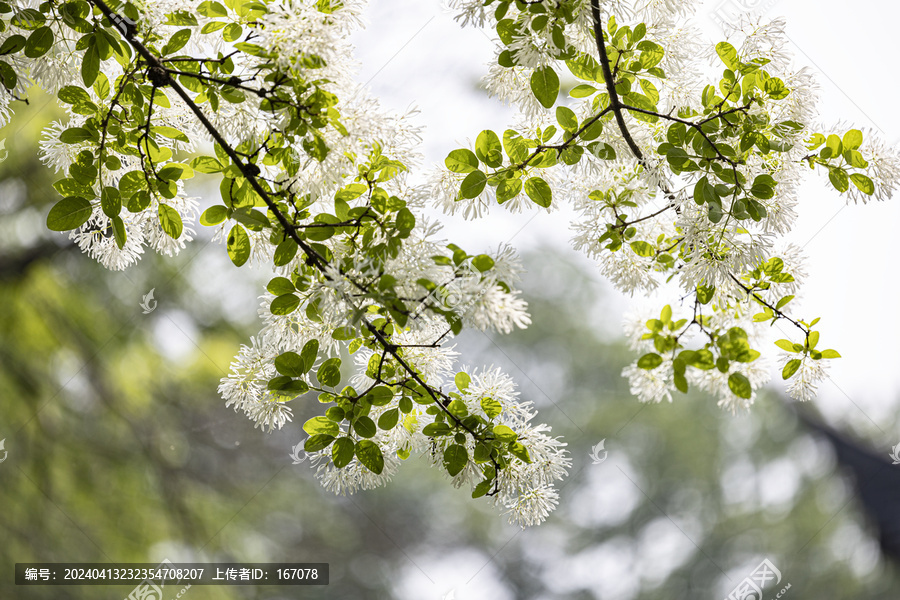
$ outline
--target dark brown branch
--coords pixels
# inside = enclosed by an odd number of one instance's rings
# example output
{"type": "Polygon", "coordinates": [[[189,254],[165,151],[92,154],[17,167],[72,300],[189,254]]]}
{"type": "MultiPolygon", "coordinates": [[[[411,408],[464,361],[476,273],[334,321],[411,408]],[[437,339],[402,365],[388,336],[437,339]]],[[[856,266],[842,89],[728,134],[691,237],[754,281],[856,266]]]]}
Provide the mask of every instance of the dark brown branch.
{"type": "Polygon", "coordinates": [[[599,0],[591,0],[591,6],[595,32],[595,37],[604,77],[604,81],[610,100],[610,108],[614,111],[615,118],[621,133],[632,153],[642,165],[646,166],[646,162],[640,149],[635,142],[628,129],[623,116],[623,106],[617,93],[608,55],[603,37],[603,32],[599,4],[599,0]]]}

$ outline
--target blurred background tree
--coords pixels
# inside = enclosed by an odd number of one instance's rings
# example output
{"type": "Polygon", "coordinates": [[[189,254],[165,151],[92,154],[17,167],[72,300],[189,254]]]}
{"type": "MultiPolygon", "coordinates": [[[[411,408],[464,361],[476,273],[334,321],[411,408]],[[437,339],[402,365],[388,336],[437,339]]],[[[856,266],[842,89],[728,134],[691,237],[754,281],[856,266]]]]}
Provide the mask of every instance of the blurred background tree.
{"type": "MultiPolygon", "coordinates": [[[[560,508],[545,525],[526,531],[506,525],[483,501],[472,501],[466,492],[436,485],[439,474],[413,458],[389,487],[349,497],[333,497],[315,481],[307,464],[292,465],[290,449],[304,438],[300,426],[316,409],[297,409],[294,424],[266,435],[224,406],[215,389],[238,345],[256,330],[255,297],[267,274],[232,271],[228,280],[211,279],[228,258],[205,237],[175,260],[147,256],[126,273],[109,272],[85,257],[62,236],[45,231],[44,219],[55,198],[52,174],[36,159],[36,140],[54,105],[35,97],[15,126],[0,131],[9,153],[0,170],[0,434],[9,456],[0,466],[0,599],[125,598],[131,587],[14,587],[14,562],[302,561],[330,563],[331,583],[326,587],[192,587],[184,598],[458,599],[668,599],[723,598],[766,557],[781,570],[787,598],[894,599],[900,586],[897,569],[883,559],[828,445],[809,436],[775,396],[762,396],[750,414],[735,417],[718,409],[712,399],[695,395],[674,404],[644,406],[634,401],[619,373],[630,357],[623,342],[612,336],[602,288],[582,262],[548,250],[525,257],[531,271],[523,285],[535,320],[532,328],[499,338],[470,332],[457,341],[468,363],[498,364],[516,377],[522,393],[569,443],[575,466],[561,490],[560,508]],[[147,314],[140,304],[152,288],[154,297],[147,314]]],[[[203,182],[195,181],[195,194],[203,195],[203,182]]],[[[181,589],[168,586],[166,600],[181,589]]]]}

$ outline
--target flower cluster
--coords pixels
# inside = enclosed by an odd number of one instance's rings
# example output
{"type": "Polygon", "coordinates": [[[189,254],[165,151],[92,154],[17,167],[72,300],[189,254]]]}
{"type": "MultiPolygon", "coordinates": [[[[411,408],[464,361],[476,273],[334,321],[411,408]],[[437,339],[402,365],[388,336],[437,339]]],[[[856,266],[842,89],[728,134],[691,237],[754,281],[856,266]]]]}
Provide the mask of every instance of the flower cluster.
{"type": "Polygon", "coordinates": [[[793,397],[809,399],[826,360],[840,356],[835,350],[817,350],[817,318],[808,323],[789,314],[789,304],[801,292],[802,260],[798,249],[779,243],[795,222],[798,187],[809,167],[826,174],[833,187],[853,202],[889,198],[900,179],[900,154],[871,133],[840,126],[826,129],[815,122],[816,86],[809,69],[793,64],[782,22],[746,15],[726,28],[727,40],[705,43],[689,21],[698,3],[661,1],[555,2],[532,4],[498,0],[487,9],[476,0],[451,1],[460,21],[494,29],[498,39],[496,60],[485,77],[486,89],[521,110],[516,123],[501,134],[489,130],[479,134],[473,150],[455,149],[431,179],[432,191],[445,212],[480,218],[495,203],[517,211],[530,204],[549,210],[567,203],[576,210],[574,246],[598,261],[601,272],[623,293],[669,295],[674,283],[681,288],[684,318],[673,318],[670,306],[640,327],[639,358],[624,371],[634,394],[646,401],[672,400],[672,393],[695,387],[715,394],[726,409],[747,408],[768,378],[764,360],[754,347],[761,339],[753,331],[758,324],[782,320],[793,325],[800,341],[782,340],[784,375],[793,397]],[[559,101],[561,73],[577,81],[566,101],[559,101]]]}

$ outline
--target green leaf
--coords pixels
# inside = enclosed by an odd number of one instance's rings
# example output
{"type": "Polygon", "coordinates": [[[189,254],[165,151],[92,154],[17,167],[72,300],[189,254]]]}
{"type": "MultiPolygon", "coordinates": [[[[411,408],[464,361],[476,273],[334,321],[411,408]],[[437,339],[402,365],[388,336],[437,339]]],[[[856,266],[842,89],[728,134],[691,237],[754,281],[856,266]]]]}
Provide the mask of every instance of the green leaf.
{"type": "Polygon", "coordinates": [[[836,167],[831,167],[829,170],[829,179],[835,189],[841,193],[846,192],[849,188],[847,172],[842,168],[836,167]]]}
{"type": "Polygon", "coordinates": [[[7,55],[16,53],[25,47],[26,39],[23,35],[15,34],[9,37],[0,44],[0,55],[7,55]]]}
{"type": "Polygon", "coordinates": [[[133,195],[137,192],[148,188],[144,172],[137,169],[126,173],[119,179],[119,188],[123,197],[129,197],[133,195]]]}
{"type": "Polygon", "coordinates": [[[393,398],[393,392],[386,386],[381,385],[373,388],[366,394],[365,398],[374,406],[384,406],[391,402],[393,398]]]}
{"type": "Polygon", "coordinates": [[[642,369],[651,370],[656,368],[662,364],[663,360],[661,356],[655,353],[648,353],[640,357],[637,362],[637,366],[642,369]]]}
{"type": "Polygon", "coordinates": [[[443,454],[444,465],[450,475],[454,476],[463,470],[468,463],[468,453],[464,446],[458,444],[454,444],[446,448],[443,454]]]}
{"type": "Polygon", "coordinates": [[[521,192],[523,185],[520,179],[515,178],[513,179],[505,179],[499,183],[496,189],[496,194],[499,205],[517,196],[521,192]]]}
{"type": "Polygon", "coordinates": [[[752,387],[747,377],[740,373],[735,372],[730,375],[728,379],[728,385],[730,390],[737,396],[741,398],[748,399],[752,396],[752,387]]]}
{"type": "Polygon", "coordinates": [[[842,142],[844,150],[854,150],[859,148],[863,142],[863,136],[862,132],[856,129],[851,129],[844,134],[842,142]]]}
{"type": "Polygon", "coordinates": [[[556,117],[558,122],[563,129],[569,132],[575,132],[578,128],[578,120],[576,114],[570,108],[563,106],[559,106],[556,110],[556,117]]]}
{"type": "Polygon", "coordinates": [[[469,173],[477,169],[479,164],[477,156],[471,150],[465,149],[458,149],[450,152],[445,161],[445,166],[451,171],[457,173],[469,173]]]}
{"type": "Polygon", "coordinates": [[[316,434],[307,439],[304,445],[304,449],[308,452],[315,452],[324,449],[333,442],[335,438],[333,435],[325,434],[316,434]]]}
{"type": "Polygon", "coordinates": [[[296,290],[296,289],[290,279],[283,277],[274,277],[267,285],[266,290],[276,296],[280,296],[286,294],[293,294],[296,290]]]}
{"type": "Polygon", "coordinates": [[[822,351],[822,358],[829,359],[841,358],[841,355],[836,350],[832,349],[829,349],[822,351]]]}
{"type": "Polygon", "coordinates": [[[586,84],[581,84],[576,86],[570,90],[569,95],[573,98],[579,98],[588,97],[597,92],[597,89],[593,86],[586,84]]]}
{"type": "Polygon", "coordinates": [[[431,423],[426,425],[422,430],[423,435],[434,437],[449,434],[451,430],[450,426],[446,423],[431,423]]]}
{"type": "Polygon", "coordinates": [[[488,417],[492,419],[498,416],[502,413],[502,405],[496,400],[489,397],[484,397],[480,402],[482,409],[488,417]]]}
{"type": "Polygon", "coordinates": [[[200,156],[190,160],[190,165],[193,169],[202,173],[217,173],[224,170],[224,166],[215,158],[207,156],[200,156]]]}
{"type": "Polygon", "coordinates": [[[82,60],[81,73],[84,84],[87,87],[91,86],[96,79],[100,69],[100,57],[97,45],[96,43],[91,43],[88,48],[82,60]]]}
{"type": "Polygon", "coordinates": [[[120,217],[117,215],[110,218],[112,226],[114,238],[118,248],[123,249],[127,239],[127,232],[124,223],[120,217]]]}
{"type": "Polygon", "coordinates": [[[0,80],[2,80],[3,85],[7,90],[11,90],[17,86],[18,76],[16,72],[10,65],[3,61],[0,61],[0,80]]]}
{"type": "Polygon", "coordinates": [[[711,222],[716,223],[720,222],[724,214],[720,203],[717,201],[708,204],[708,217],[711,222]]]}
{"type": "Polygon", "coordinates": [[[368,187],[364,184],[358,183],[353,183],[342,188],[335,194],[335,201],[340,200],[345,202],[349,202],[357,198],[367,191],[368,187]]]}
{"type": "Polygon", "coordinates": [[[468,174],[463,181],[460,190],[460,194],[463,198],[470,199],[476,198],[485,188],[487,181],[487,177],[483,171],[475,170],[468,174]]]}
{"type": "Polygon", "coordinates": [[[215,205],[206,209],[201,215],[200,220],[201,225],[208,226],[213,226],[222,222],[227,218],[228,208],[222,205],[215,205]]]}
{"type": "Polygon", "coordinates": [[[221,3],[214,1],[206,0],[197,7],[197,12],[202,15],[212,18],[221,17],[226,17],[228,13],[225,7],[221,3]]]}
{"type": "Polygon", "coordinates": [[[245,229],[237,223],[230,231],[227,241],[227,248],[228,254],[233,263],[239,267],[246,263],[249,258],[251,250],[249,237],[245,229]]]}
{"type": "Polygon", "coordinates": [[[121,196],[118,189],[110,186],[105,186],[101,192],[101,207],[104,213],[111,218],[119,215],[122,206],[121,201],[121,196]]]}
{"type": "Polygon", "coordinates": [[[382,452],[378,445],[370,440],[360,440],[355,447],[355,453],[360,462],[368,469],[376,474],[381,474],[384,467],[384,460],[382,452]]]}
{"type": "Polygon", "coordinates": [[[183,231],[183,224],[179,213],[173,208],[164,204],[160,204],[158,210],[159,221],[163,231],[173,239],[178,239],[181,235],[183,231]]]}
{"type": "Polygon", "coordinates": [[[552,192],[550,187],[545,180],[539,177],[531,177],[525,182],[524,187],[526,193],[533,202],[545,208],[549,208],[552,202],[552,192]]]}
{"type": "Polygon", "coordinates": [[[663,47],[649,40],[643,40],[637,45],[637,49],[641,51],[640,62],[644,69],[650,69],[656,66],[661,61],[664,56],[664,51],[663,47]]]}
{"type": "Polygon", "coordinates": [[[176,52],[185,46],[190,39],[192,33],[190,29],[181,29],[172,35],[169,40],[162,49],[162,55],[168,55],[176,52]]]}
{"type": "Polygon", "coordinates": [[[229,42],[233,42],[237,40],[241,37],[242,33],[242,28],[239,24],[235,23],[230,23],[223,29],[223,37],[224,41],[229,42]]]}
{"type": "Polygon", "coordinates": [[[673,381],[677,390],[681,392],[687,394],[689,387],[688,382],[683,372],[676,371],[673,375],[673,381]]]}
{"type": "Polygon", "coordinates": [[[334,441],[334,444],[332,448],[332,459],[336,468],[342,468],[349,464],[353,458],[354,454],[354,441],[348,437],[340,437],[334,441]]]}
{"type": "Polygon", "coordinates": [[[288,376],[276,377],[269,381],[267,389],[277,392],[280,396],[295,397],[308,392],[309,388],[308,384],[304,381],[300,379],[293,379],[288,376]]]}
{"type": "Polygon", "coordinates": [[[493,479],[487,479],[478,483],[473,490],[471,496],[474,500],[475,499],[485,496],[490,490],[493,483],[493,479]]]}
{"type": "Polygon", "coordinates": [[[454,382],[458,390],[463,391],[468,388],[468,387],[471,382],[471,378],[467,373],[463,372],[458,372],[454,378],[454,382]]]}
{"type": "Polygon", "coordinates": [[[267,217],[260,211],[247,206],[243,206],[232,211],[231,218],[241,223],[251,230],[256,231],[260,231],[265,227],[270,227],[271,224],[267,217]]]}
{"type": "Polygon", "coordinates": [[[651,257],[655,255],[655,250],[653,246],[647,242],[643,241],[636,241],[629,244],[630,248],[639,256],[644,257],[651,257]]]}
{"type": "Polygon", "coordinates": [[[582,125],[583,126],[593,119],[591,123],[585,127],[583,131],[579,135],[580,138],[586,141],[594,140],[602,134],[603,128],[603,124],[601,120],[590,117],[583,122],[582,125]]]}
{"type": "Polygon", "coordinates": [[[715,190],[715,187],[709,183],[707,176],[703,176],[695,185],[693,194],[696,203],[700,205],[713,202],[719,201],[719,197],[715,190]]]}
{"type": "Polygon", "coordinates": [[[279,296],[273,299],[270,305],[270,310],[273,315],[285,315],[293,313],[299,306],[300,302],[300,298],[293,293],[288,293],[279,296]]]}
{"type": "Polygon", "coordinates": [[[771,77],[764,82],[763,89],[773,100],[778,100],[786,98],[790,94],[790,90],[785,86],[783,81],[776,77],[771,77]]]}
{"type": "Polygon", "coordinates": [[[53,44],[54,40],[54,34],[50,27],[44,26],[32,32],[25,45],[25,55],[30,58],[38,58],[46,54],[53,44]]]}
{"type": "Polygon", "coordinates": [[[794,345],[792,342],[786,339],[780,339],[775,342],[775,345],[784,350],[788,352],[795,352],[794,345]]]}
{"type": "Polygon", "coordinates": [[[278,244],[274,253],[273,261],[276,266],[284,266],[291,262],[296,254],[298,249],[297,243],[292,238],[287,238],[278,244]]]}
{"type": "Polygon", "coordinates": [[[508,443],[509,442],[515,442],[518,438],[518,434],[514,432],[511,428],[505,425],[498,425],[494,427],[493,432],[496,439],[502,442],[508,443]]]}
{"type": "Polygon", "coordinates": [[[475,148],[476,156],[489,167],[496,168],[501,166],[503,161],[502,146],[500,139],[495,132],[488,130],[484,130],[477,136],[475,148]]]}
{"type": "Polygon", "coordinates": [[[338,424],[324,416],[316,416],[305,422],[302,428],[307,433],[311,435],[322,434],[337,436],[340,431],[338,424]]]}
{"type": "Polygon", "coordinates": [[[274,364],[276,371],[282,375],[293,377],[298,377],[303,375],[310,370],[304,367],[304,363],[300,355],[292,351],[288,351],[281,354],[275,359],[274,364]]]}
{"type": "Polygon", "coordinates": [[[776,309],[780,309],[787,305],[790,301],[794,299],[795,295],[789,295],[780,299],[776,305],[776,309]]]}
{"type": "Polygon", "coordinates": [[[559,79],[552,67],[547,66],[539,69],[535,70],[530,79],[530,87],[535,96],[542,106],[546,108],[551,108],[555,103],[559,93],[560,85],[559,79]]]}
{"type": "Polygon", "coordinates": [[[809,348],[815,348],[817,345],[819,340],[820,334],[818,331],[812,331],[808,333],[807,344],[809,348]]]}
{"type": "Polygon", "coordinates": [[[792,359],[787,363],[783,369],[782,374],[784,380],[786,380],[796,373],[799,368],[801,364],[801,359],[792,359]]]}
{"type": "Polygon", "coordinates": [[[507,154],[514,163],[523,162],[528,155],[528,146],[524,139],[519,133],[514,130],[505,130],[503,137],[503,147],[507,154]]]}
{"type": "Polygon", "coordinates": [[[577,57],[566,61],[567,66],[571,72],[576,78],[588,81],[595,81],[596,74],[600,72],[599,65],[596,60],[592,56],[585,54],[579,54],[577,57]]]}
{"type": "Polygon", "coordinates": [[[311,370],[318,356],[319,344],[318,339],[312,339],[305,344],[300,355],[302,361],[301,366],[302,372],[305,374],[311,370]]]}
{"type": "Polygon", "coordinates": [[[329,387],[335,387],[341,382],[341,373],[340,369],[341,363],[341,358],[334,357],[328,359],[321,364],[316,375],[319,382],[323,385],[329,387]]]}
{"type": "Polygon", "coordinates": [[[92,134],[86,129],[77,127],[67,129],[60,134],[60,141],[66,144],[74,144],[89,140],[92,138],[92,134]]]}
{"type": "Polygon", "coordinates": [[[522,444],[518,442],[514,442],[509,445],[509,450],[512,454],[520,459],[524,462],[530,464],[532,461],[530,457],[529,453],[526,447],[522,444]]]}
{"type": "Polygon", "coordinates": [[[141,212],[150,206],[151,200],[149,193],[145,189],[133,194],[126,201],[126,207],[130,212],[135,213],[141,212]]]}
{"type": "Polygon", "coordinates": [[[380,429],[387,430],[393,429],[396,425],[399,419],[399,410],[395,408],[387,411],[380,416],[378,422],[378,426],[380,429]]]}
{"type": "Polygon", "coordinates": [[[58,98],[65,103],[72,104],[86,103],[91,101],[90,95],[82,88],[77,86],[65,86],[58,91],[58,98]]]}
{"type": "Polygon", "coordinates": [[[447,407],[448,412],[456,417],[460,418],[468,416],[468,409],[466,405],[463,401],[459,400],[452,400],[447,407]]]}
{"type": "Polygon", "coordinates": [[[697,286],[697,296],[698,300],[702,305],[706,305],[711,301],[714,296],[716,287],[711,286],[697,286]]]}
{"type": "Polygon", "coordinates": [[[374,437],[377,431],[376,425],[372,419],[365,415],[361,415],[353,422],[353,427],[357,434],[362,437],[369,438],[374,437]]]}
{"type": "Polygon", "coordinates": [[[716,52],[726,66],[733,71],[738,71],[740,68],[740,63],[736,49],[729,42],[721,42],[716,45],[716,52]]]}
{"type": "Polygon", "coordinates": [[[481,272],[487,271],[493,268],[494,264],[494,260],[489,256],[485,254],[482,254],[477,256],[472,259],[472,265],[481,272]]]}
{"type": "Polygon", "coordinates": [[[167,126],[152,126],[151,131],[164,137],[187,143],[191,142],[190,141],[186,134],[175,128],[167,126]]]}
{"type": "Polygon", "coordinates": [[[83,198],[75,196],[71,196],[58,201],[51,209],[47,218],[47,227],[53,231],[65,231],[78,228],[86,222],[90,217],[92,213],[92,207],[90,202],[83,198]]]}
{"type": "Polygon", "coordinates": [[[850,175],[850,181],[862,192],[868,195],[872,195],[875,190],[874,182],[867,176],[860,173],[854,173],[850,175]]]}

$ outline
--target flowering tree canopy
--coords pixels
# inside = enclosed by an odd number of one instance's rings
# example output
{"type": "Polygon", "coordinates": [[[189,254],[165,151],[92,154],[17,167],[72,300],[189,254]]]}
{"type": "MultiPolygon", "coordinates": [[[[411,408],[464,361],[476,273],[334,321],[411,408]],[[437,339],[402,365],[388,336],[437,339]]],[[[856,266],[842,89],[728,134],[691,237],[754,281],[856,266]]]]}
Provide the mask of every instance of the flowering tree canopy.
{"type": "Polygon", "coordinates": [[[361,24],[364,0],[138,0],[0,1],[0,127],[34,83],[57,97],[68,117],[47,127],[40,149],[43,161],[62,175],[54,185],[61,198],[46,216],[49,229],[68,233],[83,251],[113,271],[127,268],[149,248],[171,257],[196,235],[195,222],[214,229],[236,267],[252,262],[275,272],[260,300],[261,330],[239,352],[219,389],[226,402],[271,432],[292,418],[291,402],[317,397],[323,413],[305,422],[305,450],[325,487],[340,494],[384,485],[412,453],[421,453],[476,497],[488,496],[519,525],[539,524],[557,504],[555,485],[572,465],[564,445],[519,397],[512,379],[501,370],[460,364],[450,341],[466,327],[509,333],[530,324],[526,303],[515,288],[521,266],[511,247],[475,254],[439,238],[440,227],[423,216],[427,205],[479,219],[494,202],[513,211],[551,209],[568,202],[578,210],[574,242],[620,290],[674,297],[656,314],[625,324],[637,358],[623,373],[641,401],[661,401],[693,387],[710,392],[730,411],[748,408],[770,372],[759,347],[763,325],[784,320],[795,334],[777,342],[789,393],[802,401],[813,397],[825,362],[840,355],[819,345],[818,319],[804,320],[790,310],[804,277],[800,249],[778,242],[793,224],[797,185],[806,169],[826,175],[836,191],[856,202],[890,197],[900,166],[897,153],[867,133],[816,124],[814,82],[806,69],[791,66],[780,21],[736,23],[725,40],[705,41],[687,22],[695,3],[653,0],[451,0],[462,24],[486,28],[497,34],[496,60],[485,77],[489,92],[521,110],[510,129],[478,132],[473,147],[452,150],[443,164],[418,178],[420,132],[410,115],[390,114],[355,81],[347,35],[361,24]],[[184,192],[184,181],[199,173],[217,177],[222,199],[203,209],[184,192]],[[560,80],[577,80],[563,100],[560,80]],[[355,369],[341,364],[350,353],[355,369]]]}

